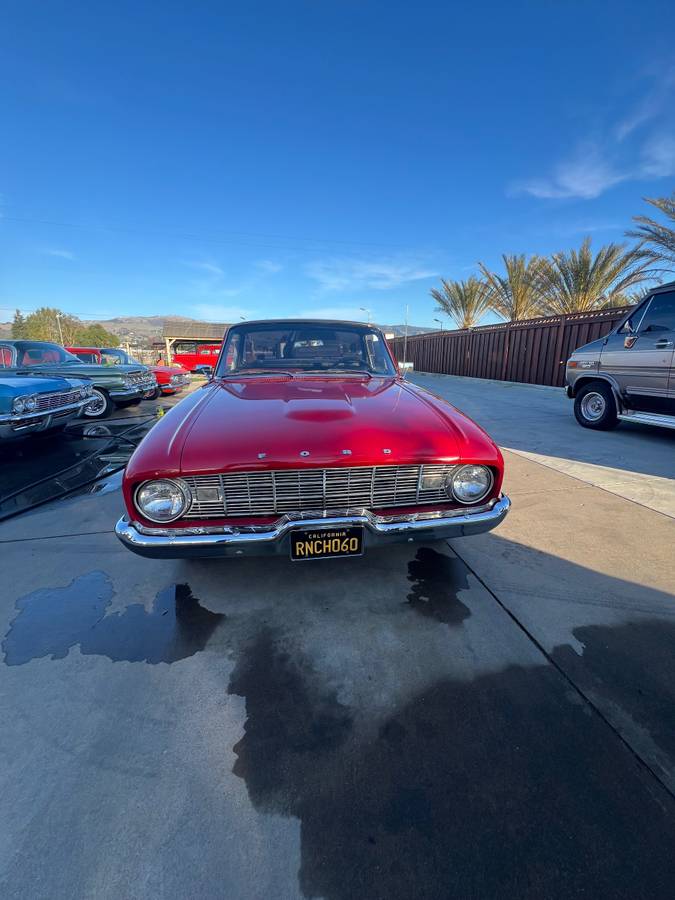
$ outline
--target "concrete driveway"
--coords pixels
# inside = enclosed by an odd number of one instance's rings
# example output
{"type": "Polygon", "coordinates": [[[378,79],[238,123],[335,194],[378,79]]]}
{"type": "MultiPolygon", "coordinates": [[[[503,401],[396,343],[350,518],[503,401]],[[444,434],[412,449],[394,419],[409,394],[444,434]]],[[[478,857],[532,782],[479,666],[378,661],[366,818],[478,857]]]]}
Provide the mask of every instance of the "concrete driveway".
{"type": "Polygon", "coordinates": [[[440,375],[416,373],[411,380],[457,405],[482,425],[500,445],[534,461],[675,518],[675,431],[630,423],[621,423],[614,431],[598,432],[581,428],[574,419],[572,403],[559,388],[440,375]]]}
{"type": "MultiPolygon", "coordinates": [[[[675,866],[675,596],[675,523],[670,515],[563,468],[612,464],[629,484],[633,476],[621,452],[593,458],[584,431],[573,424],[582,449],[567,457],[551,433],[572,414],[555,392],[421,376],[419,382],[449,394],[507,446],[507,488],[515,505],[505,524],[492,534],[426,547],[403,545],[355,559],[300,566],[286,560],[170,562],[142,560],[123,550],[110,530],[121,509],[119,478],[0,524],[4,587],[0,595],[1,635],[0,888],[4,897],[438,898],[443,897],[671,897],[675,866]]],[[[655,435],[659,452],[636,474],[672,481],[664,435],[655,435]]],[[[639,458],[650,460],[654,432],[624,434],[601,435],[644,448],[639,458]]]]}

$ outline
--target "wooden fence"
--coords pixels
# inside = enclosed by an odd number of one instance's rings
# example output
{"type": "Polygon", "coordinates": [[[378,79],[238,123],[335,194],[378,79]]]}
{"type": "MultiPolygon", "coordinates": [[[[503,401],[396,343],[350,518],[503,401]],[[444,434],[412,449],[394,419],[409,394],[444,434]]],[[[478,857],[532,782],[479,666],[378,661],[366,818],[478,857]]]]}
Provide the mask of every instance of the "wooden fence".
{"type": "Polygon", "coordinates": [[[617,324],[627,311],[626,307],[599,311],[547,317],[468,329],[428,333],[408,337],[404,360],[405,339],[399,336],[390,342],[392,350],[398,361],[412,362],[415,369],[419,371],[557,386],[563,386],[566,361],[575,348],[605,335],[617,324]]]}

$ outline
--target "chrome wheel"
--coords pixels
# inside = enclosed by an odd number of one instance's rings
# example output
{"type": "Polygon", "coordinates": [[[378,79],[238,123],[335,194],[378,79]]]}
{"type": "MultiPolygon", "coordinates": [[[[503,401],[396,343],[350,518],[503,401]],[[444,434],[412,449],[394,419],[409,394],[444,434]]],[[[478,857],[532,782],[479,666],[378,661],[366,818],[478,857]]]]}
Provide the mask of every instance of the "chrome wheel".
{"type": "Polygon", "coordinates": [[[604,417],[607,407],[606,398],[601,394],[594,391],[589,391],[583,398],[580,405],[582,414],[589,422],[596,422],[604,417]]]}
{"type": "Polygon", "coordinates": [[[105,394],[95,388],[94,387],[92,400],[84,407],[83,414],[84,417],[93,418],[98,418],[105,414],[108,404],[108,400],[105,394]]]}

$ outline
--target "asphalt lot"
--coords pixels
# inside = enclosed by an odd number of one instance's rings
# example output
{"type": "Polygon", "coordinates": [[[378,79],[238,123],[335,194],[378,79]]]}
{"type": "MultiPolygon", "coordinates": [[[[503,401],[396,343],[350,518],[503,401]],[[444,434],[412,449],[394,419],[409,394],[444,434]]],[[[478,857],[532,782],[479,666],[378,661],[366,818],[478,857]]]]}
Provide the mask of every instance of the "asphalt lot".
{"type": "Polygon", "coordinates": [[[671,897],[675,866],[675,561],[675,522],[670,508],[675,470],[675,434],[631,428],[597,436],[578,427],[561,392],[461,379],[414,376],[476,418],[504,446],[513,511],[500,530],[430,547],[402,545],[354,559],[301,566],[285,560],[172,562],[144,560],[125,552],[110,530],[121,511],[119,475],[0,523],[2,662],[0,666],[0,803],[0,890],[3,897],[439,898],[444,897],[671,897]]]}

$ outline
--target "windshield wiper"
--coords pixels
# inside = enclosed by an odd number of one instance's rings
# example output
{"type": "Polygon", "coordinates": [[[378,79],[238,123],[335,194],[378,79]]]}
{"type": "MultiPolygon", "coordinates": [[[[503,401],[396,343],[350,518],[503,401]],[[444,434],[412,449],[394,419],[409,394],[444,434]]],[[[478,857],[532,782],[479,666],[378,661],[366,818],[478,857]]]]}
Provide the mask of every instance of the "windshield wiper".
{"type": "Polygon", "coordinates": [[[296,373],[284,370],[272,369],[246,369],[242,370],[227,372],[218,377],[225,378],[248,377],[254,377],[258,375],[279,375],[294,378],[296,373]]]}
{"type": "Polygon", "coordinates": [[[365,369],[354,369],[332,368],[328,368],[324,369],[312,369],[302,370],[302,374],[328,374],[351,375],[366,376],[371,379],[374,375],[369,371],[365,369]]]}

